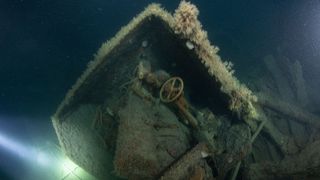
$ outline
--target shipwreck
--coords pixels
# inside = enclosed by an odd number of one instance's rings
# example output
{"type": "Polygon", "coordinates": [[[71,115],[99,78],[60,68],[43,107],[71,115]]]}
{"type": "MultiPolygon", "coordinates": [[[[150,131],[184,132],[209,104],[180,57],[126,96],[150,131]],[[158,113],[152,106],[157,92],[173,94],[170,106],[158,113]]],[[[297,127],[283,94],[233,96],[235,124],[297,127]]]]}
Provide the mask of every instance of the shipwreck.
{"type": "Polygon", "coordinates": [[[52,117],[53,124],[61,146],[67,156],[80,166],[99,179],[115,179],[119,178],[132,179],[232,179],[240,178],[249,179],[262,179],[304,177],[319,177],[320,157],[315,148],[320,146],[319,141],[311,140],[303,146],[298,146],[294,137],[280,131],[272,122],[271,118],[293,119],[303,127],[310,124],[316,129],[320,127],[320,122],[317,116],[302,110],[298,107],[268,96],[254,93],[234,76],[231,63],[223,61],[218,54],[219,48],[211,44],[198,19],[199,12],[196,6],[183,0],[173,15],[156,4],[152,4],[134,18],[111,39],[103,44],[95,55],[94,60],[89,62],[86,70],[68,92],[52,117]]]}

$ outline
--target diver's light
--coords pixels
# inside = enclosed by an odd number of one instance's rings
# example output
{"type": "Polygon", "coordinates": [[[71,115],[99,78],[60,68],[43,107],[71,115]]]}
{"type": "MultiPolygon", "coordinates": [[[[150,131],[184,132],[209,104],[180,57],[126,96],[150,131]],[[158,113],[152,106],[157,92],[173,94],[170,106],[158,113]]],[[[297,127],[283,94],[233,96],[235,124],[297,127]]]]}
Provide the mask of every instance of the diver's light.
{"type": "Polygon", "coordinates": [[[35,159],[39,165],[48,165],[50,161],[50,156],[44,152],[37,150],[34,148],[26,146],[16,141],[11,139],[0,133],[0,146],[2,147],[11,153],[15,155],[17,155],[21,158],[25,160],[32,161],[32,163],[35,159]]]}
{"type": "Polygon", "coordinates": [[[28,148],[27,148],[18,142],[16,142],[13,140],[1,134],[0,135],[0,146],[4,147],[3,148],[12,152],[16,155],[17,155],[23,158],[26,158],[28,154],[28,148]]]}
{"type": "MultiPolygon", "coordinates": [[[[0,133],[0,147],[15,155],[32,164],[32,168],[36,168],[39,172],[46,169],[50,169],[52,174],[48,176],[53,177],[58,177],[56,179],[96,179],[81,168],[64,155],[61,151],[57,146],[51,146],[47,145],[48,147],[46,148],[27,146],[6,136],[0,133]]],[[[48,174],[43,174],[43,179],[47,179],[48,174]]]]}

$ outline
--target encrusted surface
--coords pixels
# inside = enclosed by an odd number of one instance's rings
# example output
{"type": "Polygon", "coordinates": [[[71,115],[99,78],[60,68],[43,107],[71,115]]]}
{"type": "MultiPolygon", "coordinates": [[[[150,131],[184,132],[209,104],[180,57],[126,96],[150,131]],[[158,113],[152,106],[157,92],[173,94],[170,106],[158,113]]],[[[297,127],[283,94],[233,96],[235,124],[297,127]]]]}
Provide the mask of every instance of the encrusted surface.
{"type": "Polygon", "coordinates": [[[73,114],[69,116],[68,120],[60,123],[57,119],[53,119],[53,123],[56,131],[59,138],[60,143],[66,155],[87,171],[99,178],[111,178],[111,172],[113,168],[110,162],[112,161],[112,156],[106,150],[103,145],[103,142],[96,136],[98,136],[91,127],[91,123],[95,117],[96,107],[92,105],[83,105],[76,110],[73,114]]]}
{"type": "Polygon", "coordinates": [[[120,177],[139,179],[148,178],[153,178],[180,156],[189,148],[189,133],[186,127],[180,123],[174,114],[164,105],[151,105],[135,95],[130,93],[127,101],[127,105],[119,111],[120,123],[118,133],[117,146],[114,160],[115,170],[120,177]]]}

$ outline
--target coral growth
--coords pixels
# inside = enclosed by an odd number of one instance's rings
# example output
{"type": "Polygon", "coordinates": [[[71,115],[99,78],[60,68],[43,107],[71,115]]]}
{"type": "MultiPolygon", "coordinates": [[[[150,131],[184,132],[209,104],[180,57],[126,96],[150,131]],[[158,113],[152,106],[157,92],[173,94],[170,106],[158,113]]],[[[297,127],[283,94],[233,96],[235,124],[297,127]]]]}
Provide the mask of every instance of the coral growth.
{"type": "Polygon", "coordinates": [[[197,20],[197,15],[198,17],[199,12],[196,6],[188,2],[184,1],[182,1],[179,6],[178,9],[176,9],[174,16],[176,26],[175,27],[175,32],[178,34],[182,34],[186,37],[189,37],[193,35],[196,31],[199,26],[199,24],[197,20]]]}
{"type": "Polygon", "coordinates": [[[231,75],[233,75],[235,71],[233,68],[234,64],[230,61],[226,61],[223,63],[228,71],[228,73],[229,71],[231,75]]]}
{"type": "Polygon", "coordinates": [[[174,14],[174,19],[175,23],[174,30],[176,34],[180,34],[181,35],[185,38],[190,38],[191,41],[199,45],[200,43],[201,42],[207,38],[207,33],[204,31],[202,31],[202,26],[200,23],[197,18],[199,14],[199,11],[196,6],[188,2],[184,1],[182,1],[179,5],[174,14]]]}
{"type": "Polygon", "coordinates": [[[199,12],[196,6],[190,3],[182,0],[174,15],[174,26],[173,26],[175,33],[182,37],[184,39],[188,39],[195,44],[194,49],[198,55],[198,56],[201,61],[208,69],[209,74],[215,77],[216,81],[221,82],[221,91],[229,95],[231,99],[229,107],[231,111],[235,112],[244,119],[251,124],[250,119],[256,118],[256,114],[255,109],[251,103],[257,101],[257,99],[247,87],[239,82],[233,75],[234,71],[232,68],[232,64],[228,62],[223,63],[223,62],[218,54],[219,48],[211,44],[207,36],[207,32],[202,29],[202,26],[198,19],[199,12]],[[237,91],[236,95],[232,93],[237,91]]]}

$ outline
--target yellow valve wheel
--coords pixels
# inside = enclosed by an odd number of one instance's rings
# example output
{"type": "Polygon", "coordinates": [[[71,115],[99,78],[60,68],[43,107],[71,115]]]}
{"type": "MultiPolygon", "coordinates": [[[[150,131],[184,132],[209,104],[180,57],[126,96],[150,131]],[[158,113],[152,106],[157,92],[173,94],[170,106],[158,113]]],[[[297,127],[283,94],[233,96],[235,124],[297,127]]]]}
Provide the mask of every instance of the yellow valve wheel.
{"type": "Polygon", "coordinates": [[[184,86],[183,80],[179,77],[173,77],[169,79],[162,85],[162,86],[160,90],[160,100],[163,102],[167,103],[172,102],[179,98],[183,92],[184,86]]]}

